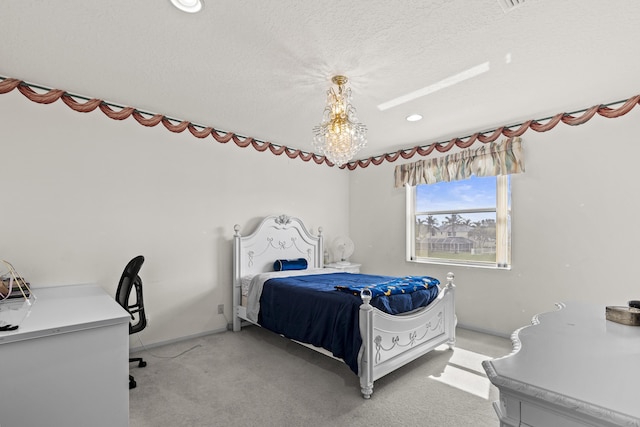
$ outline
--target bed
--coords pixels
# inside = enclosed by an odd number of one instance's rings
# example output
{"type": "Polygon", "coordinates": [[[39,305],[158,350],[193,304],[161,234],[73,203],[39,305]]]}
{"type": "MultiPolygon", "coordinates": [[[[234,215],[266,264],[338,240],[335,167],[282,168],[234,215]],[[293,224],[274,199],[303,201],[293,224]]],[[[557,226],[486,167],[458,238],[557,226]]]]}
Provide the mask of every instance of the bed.
{"type": "Polygon", "coordinates": [[[374,381],[444,344],[452,348],[455,343],[455,310],[453,274],[449,273],[444,284],[430,277],[397,277],[355,274],[322,267],[324,254],[322,228],[318,228],[318,234],[312,234],[300,219],[285,215],[265,217],[253,232],[243,237],[239,224],[234,226],[233,263],[233,330],[240,331],[242,326],[252,324],[264,327],[302,344],[345,362],[359,378],[362,396],[368,400],[372,395],[374,381]],[[416,286],[416,282],[425,284],[418,291],[386,298],[377,289],[402,288],[406,286],[416,286]],[[304,265],[301,269],[273,271],[276,262],[304,265]],[[345,313],[347,317],[333,320],[332,316],[345,313]],[[393,311],[397,300],[404,309],[393,311]],[[389,305],[393,314],[385,312],[389,305]],[[314,310],[322,311],[322,319],[314,310]]]}

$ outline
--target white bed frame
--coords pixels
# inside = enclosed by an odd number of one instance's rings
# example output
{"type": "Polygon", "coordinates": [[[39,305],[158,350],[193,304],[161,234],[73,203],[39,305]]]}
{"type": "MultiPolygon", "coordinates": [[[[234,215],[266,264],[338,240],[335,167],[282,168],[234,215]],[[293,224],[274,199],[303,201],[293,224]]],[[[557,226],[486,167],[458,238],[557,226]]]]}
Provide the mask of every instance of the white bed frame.
{"type": "MultiPolygon", "coordinates": [[[[369,399],[373,391],[373,382],[385,375],[429,352],[440,345],[447,344],[451,349],[455,343],[455,327],[456,323],[454,293],[453,274],[449,272],[446,284],[441,285],[437,298],[427,306],[405,315],[389,315],[370,305],[370,294],[363,292],[359,318],[360,328],[363,343],[358,356],[358,362],[361,391],[364,398],[369,399]]],[[[242,304],[242,281],[243,277],[273,270],[273,262],[278,259],[306,258],[309,268],[323,268],[323,243],[322,228],[318,228],[318,235],[312,235],[300,219],[284,215],[266,217],[253,233],[247,236],[240,236],[240,225],[235,225],[233,267],[233,331],[240,331],[243,321],[253,323],[247,317],[246,308],[242,304]]],[[[328,354],[323,348],[318,351],[328,354]]],[[[304,344],[311,348],[318,349],[310,345],[304,344]]]]}

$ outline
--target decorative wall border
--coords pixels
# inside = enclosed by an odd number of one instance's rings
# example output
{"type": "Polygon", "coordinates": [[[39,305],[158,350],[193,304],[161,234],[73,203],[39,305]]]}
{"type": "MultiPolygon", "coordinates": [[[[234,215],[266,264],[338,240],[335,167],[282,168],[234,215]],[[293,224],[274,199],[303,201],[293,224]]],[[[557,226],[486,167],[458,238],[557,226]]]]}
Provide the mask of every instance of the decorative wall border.
{"type": "MultiPolygon", "coordinates": [[[[244,148],[250,146],[261,152],[268,150],[275,155],[286,154],[290,159],[299,158],[306,162],[312,160],[317,164],[325,163],[329,166],[335,166],[326,157],[281,145],[263,141],[234,133],[196,124],[189,121],[170,118],[161,114],[144,112],[133,107],[127,107],[109,103],[103,100],[75,95],[59,89],[52,89],[28,83],[18,79],[0,76],[0,94],[8,93],[17,88],[25,97],[36,103],[49,104],[61,99],[68,106],[75,111],[84,113],[94,111],[97,107],[108,117],[115,120],[123,120],[131,116],[142,126],[152,127],[162,123],[170,132],[181,133],[187,128],[193,136],[203,139],[210,136],[220,143],[232,141],[238,146],[244,148]],[[44,91],[44,93],[37,93],[34,88],[44,91]]],[[[463,138],[456,137],[448,141],[437,142],[350,162],[339,168],[353,170],[359,167],[365,168],[371,165],[379,165],[385,162],[394,162],[400,158],[409,159],[417,155],[428,156],[435,150],[443,154],[454,147],[468,148],[477,141],[484,143],[493,142],[502,136],[509,137],[520,136],[530,129],[537,132],[546,132],[556,127],[560,122],[572,126],[584,124],[597,114],[606,118],[616,118],[625,115],[640,103],[640,94],[626,100],[600,105],[570,113],[559,113],[549,118],[529,120],[523,123],[500,127],[493,130],[478,132],[463,138]],[[620,105],[617,109],[609,106],[620,105]]]]}
{"type": "Polygon", "coordinates": [[[140,125],[152,127],[162,123],[167,130],[176,133],[180,133],[187,129],[193,136],[203,139],[210,136],[220,143],[227,143],[232,140],[237,146],[244,148],[250,146],[260,152],[268,150],[275,155],[285,154],[292,159],[297,157],[306,162],[312,160],[318,164],[325,163],[330,166],[334,165],[323,156],[264,141],[211,127],[196,124],[189,121],[171,118],[161,114],[145,112],[132,107],[127,107],[111,103],[95,98],[90,99],[79,95],[75,95],[59,89],[52,89],[32,84],[13,78],[7,78],[0,76],[0,94],[8,93],[17,88],[18,91],[31,101],[42,104],[50,104],[60,99],[70,108],[75,111],[84,113],[91,112],[98,108],[108,117],[114,120],[123,120],[132,116],[140,125]],[[46,92],[42,93],[35,92],[34,88],[46,92]]]}

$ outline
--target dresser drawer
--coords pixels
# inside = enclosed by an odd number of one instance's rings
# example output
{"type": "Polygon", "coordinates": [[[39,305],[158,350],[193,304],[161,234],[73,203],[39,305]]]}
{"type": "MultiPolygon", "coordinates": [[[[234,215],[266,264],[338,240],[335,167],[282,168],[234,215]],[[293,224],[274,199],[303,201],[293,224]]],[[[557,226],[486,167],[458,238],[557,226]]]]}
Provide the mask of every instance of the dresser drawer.
{"type": "Polygon", "coordinates": [[[520,400],[517,398],[507,393],[501,393],[500,400],[493,403],[494,409],[500,421],[500,427],[518,427],[521,425],[520,420],[520,400]]]}
{"type": "Polygon", "coordinates": [[[521,421],[527,425],[534,427],[545,427],[549,426],[558,427],[598,427],[594,424],[587,423],[573,417],[569,409],[568,408],[566,414],[553,409],[540,406],[527,402],[523,401],[520,408],[521,416],[521,421]]]}

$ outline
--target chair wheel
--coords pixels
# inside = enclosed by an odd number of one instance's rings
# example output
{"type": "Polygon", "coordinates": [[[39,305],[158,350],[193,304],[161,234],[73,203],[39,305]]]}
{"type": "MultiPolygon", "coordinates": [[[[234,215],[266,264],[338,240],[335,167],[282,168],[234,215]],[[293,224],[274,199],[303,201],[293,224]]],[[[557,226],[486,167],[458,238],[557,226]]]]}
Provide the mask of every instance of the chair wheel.
{"type": "Polygon", "coordinates": [[[133,380],[129,382],[129,389],[131,389],[136,388],[137,384],[135,380],[134,382],[133,380]]]}
{"type": "Polygon", "coordinates": [[[138,365],[140,367],[145,367],[147,365],[146,361],[140,361],[138,365]]]}

